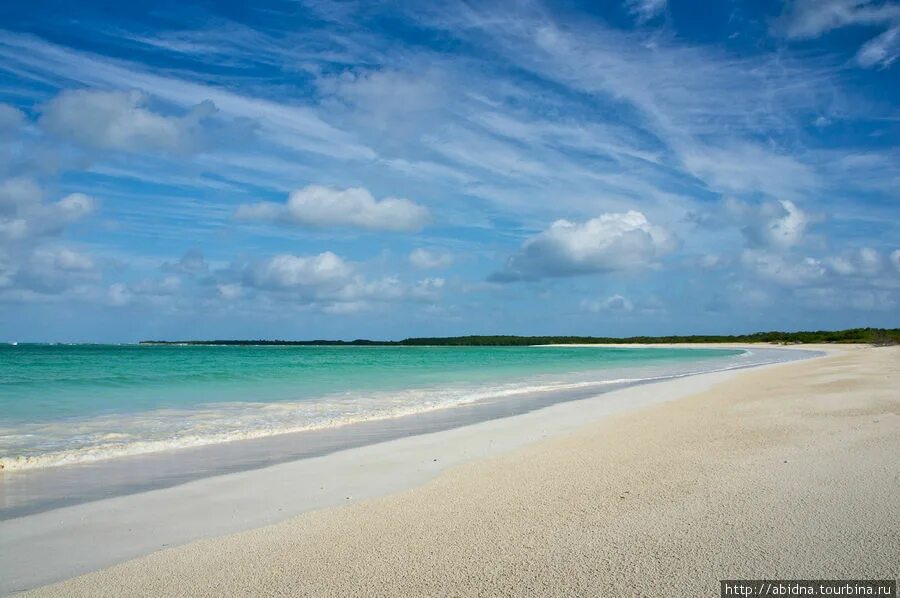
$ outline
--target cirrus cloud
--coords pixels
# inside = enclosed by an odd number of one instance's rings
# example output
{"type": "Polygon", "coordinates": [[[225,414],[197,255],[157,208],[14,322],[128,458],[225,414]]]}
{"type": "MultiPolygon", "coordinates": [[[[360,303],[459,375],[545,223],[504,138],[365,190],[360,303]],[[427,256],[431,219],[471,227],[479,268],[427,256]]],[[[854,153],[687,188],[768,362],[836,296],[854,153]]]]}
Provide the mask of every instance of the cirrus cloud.
{"type": "Polygon", "coordinates": [[[775,31],[790,39],[813,39],[833,30],[853,26],[886,28],[883,32],[865,43],[856,54],[856,60],[859,65],[866,68],[876,67],[887,68],[900,56],[900,4],[889,0],[884,1],[870,0],[795,0],[787,4],[784,14],[776,21],[775,31]]]}

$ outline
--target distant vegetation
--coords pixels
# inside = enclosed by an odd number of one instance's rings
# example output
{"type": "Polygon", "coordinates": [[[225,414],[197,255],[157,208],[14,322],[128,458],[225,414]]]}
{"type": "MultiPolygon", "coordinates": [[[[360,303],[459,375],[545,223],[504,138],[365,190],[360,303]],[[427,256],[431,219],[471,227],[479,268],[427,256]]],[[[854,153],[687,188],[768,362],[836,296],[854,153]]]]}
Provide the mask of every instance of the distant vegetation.
{"type": "Polygon", "coordinates": [[[857,328],[838,331],[762,332],[740,335],[647,336],[629,337],[624,338],[577,336],[512,336],[508,335],[419,338],[409,338],[398,341],[377,341],[362,339],[350,341],[322,340],[289,341],[285,340],[200,340],[178,341],[142,341],[140,344],[161,345],[299,345],[374,346],[524,346],[548,344],[603,344],[626,343],[752,343],[759,342],[789,344],[828,343],[865,343],[879,345],[900,344],[900,329],[857,328]]]}

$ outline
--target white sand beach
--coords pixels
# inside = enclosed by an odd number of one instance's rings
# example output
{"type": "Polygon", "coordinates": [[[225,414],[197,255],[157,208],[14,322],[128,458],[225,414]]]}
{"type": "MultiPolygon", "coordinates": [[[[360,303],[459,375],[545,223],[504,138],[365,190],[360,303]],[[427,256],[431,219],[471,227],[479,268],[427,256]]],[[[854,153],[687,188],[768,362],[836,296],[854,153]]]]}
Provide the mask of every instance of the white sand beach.
{"type": "Polygon", "coordinates": [[[200,480],[172,488],[78,505],[0,523],[0,576],[3,592],[11,593],[83,574],[27,593],[36,596],[308,595],[313,596],[559,595],[718,595],[718,580],[729,578],[897,578],[900,568],[900,347],[808,347],[829,351],[827,357],[736,372],[719,372],[635,387],[518,416],[241,473],[200,480]]]}

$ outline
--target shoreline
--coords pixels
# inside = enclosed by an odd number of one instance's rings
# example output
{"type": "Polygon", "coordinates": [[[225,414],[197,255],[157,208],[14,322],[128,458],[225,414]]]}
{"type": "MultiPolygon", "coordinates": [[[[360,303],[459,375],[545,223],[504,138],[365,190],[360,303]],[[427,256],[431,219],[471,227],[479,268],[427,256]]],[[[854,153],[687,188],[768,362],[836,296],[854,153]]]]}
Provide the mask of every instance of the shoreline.
{"type": "MultiPolygon", "coordinates": [[[[595,385],[599,392],[604,385],[620,382],[616,380],[582,380],[577,375],[613,371],[623,366],[623,376],[632,368],[663,367],[653,363],[579,368],[564,374],[551,370],[537,373],[544,377],[532,380],[533,386],[511,385],[511,379],[501,377],[476,384],[448,382],[439,388],[417,385],[395,388],[325,390],[320,393],[293,399],[216,401],[184,406],[154,406],[120,413],[69,415],[70,420],[25,422],[20,432],[23,437],[54,436],[55,427],[70,427],[73,423],[105,427],[109,430],[118,430],[117,424],[131,426],[143,419],[154,421],[163,418],[191,419],[194,409],[220,410],[230,427],[208,431],[173,429],[172,434],[141,436],[140,431],[108,434],[116,439],[71,446],[59,445],[51,449],[34,449],[28,446],[13,447],[0,455],[0,473],[41,472],[51,468],[90,465],[116,459],[149,456],[173,450],[181,451],[287,435],[304,434],[372,422],[392,420],[450,408],[531,395],[557,393],[561,394],[595,385]],[[363,398],[391,396],[388,406],[373,410],[341,411],[322,416],[315,413],[305,413],[298,419],[296,413],[307,406],[341,399],[344,394],[363,398]],[[265,408],[270,414],[255,421],[251,419],[236,424],[226,418],[247,415],[233,409],[244,404],[265,408]],[[438,394],[448,388],[459,396],[445,396],[441,402],[425,401],[422,392],[438,394]],[[418,393],[412,402],[397,401],[398,396],[418,393]],[[288,419],[278,419],[279,413],[291,413],[288,419]]],[[[730,348],[665,346],[684,353],[707,349],[726,351],[730,348]]],[[[433,349],[442,347],[406,346],[402,349],[433,349]]],[[[85,434],[90,435],[96,431],[88,427],[85,434]]],[[[495,347],[473,347],[490,351],[495,347]]],[[[472,347],[446,347],[453,350],[472,347]]],[[[643,382],[641,378],[624,381],[643,382]]],[[[558,347],[550,345],[530,348],[558,347]]],[[[509,347],[520,351],[525,347],[509,347]]],[[[664,378],[670,374],[662,373],[659,377],[664,378]]]]}
{"type": "MultiPolygon", "coordinates": [[[[728,349],[742,353],[717,365],[703,360],[689,367],[649,365],[638,368],[610,369],[600,379],[580,378],[578,372],[553,380],[541,382],[544,386],[488,395],[477,400],[418,409],[409,414],[379,417],[300,431],[268,431],[260,435],[244,433],[221,442],[205,442],[190,446],[169,446],[165,449],[68,464],[61,467],[42,467],[11,469],[0,473],[0,489],[4,494],[0,506],[0,521],[95,500],[171,487],[199,479],[265,467],[414,435],[437,432],[488,420],[519,415],[558,403],[604,395],[622,388],[700,373],[743,369],[765,363],[807,358],[821,352],[798,349],[787,350],[763,345],[728,349]]],[[[705,348],[676,349],[684,353],[705,348]]]]}
{"type": "MultiPolygon", "coordinates": [[[[739,376],[774,367],[785,367],[798,362],[790,362],[705,374],[628,388],[593,398],[561,403],[533,412],[424,435],[419,435],[266,468],[204,479],[174,487],[78,505],[0,523],[0,567],[4,593],[53,582],[196,539],[214,537],[275,523],[299,514],[400,492],[423,485],[453,466],[502,456],[549,438],[556,439],[620,413],[632,413],[697,394],[739,376]],[[90,556],[70,556],[89,539],[100,546],[90,556]],[[36,562],[41,562],[43,571],[28,570],[36,562]],[[104,529],[98,538],[97,527],[104,529]]],[[[855,351],[855,347],[820,347],[833,355],[855,351]]]]}

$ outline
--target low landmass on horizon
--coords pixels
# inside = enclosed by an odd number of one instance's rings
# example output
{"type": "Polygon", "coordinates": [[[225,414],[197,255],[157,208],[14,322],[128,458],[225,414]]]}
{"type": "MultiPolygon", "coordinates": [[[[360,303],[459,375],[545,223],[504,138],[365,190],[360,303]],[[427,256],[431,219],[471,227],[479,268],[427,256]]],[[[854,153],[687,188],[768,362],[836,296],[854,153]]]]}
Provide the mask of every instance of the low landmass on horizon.
{"type": "Polygon", "coordinates": [[[742,335],[635,336],[631,337],[555,336],[475,335],[448,337],[432,337],[408,338],[398,341],[358,339],[352,341],[319,339],[315,340],[186,340],[182,341],[152,340],[140,341],[142,345],[333,345],[392,346],[516,346],[553,344],[684,343],[748,343],[759,342],[800,344],[819,343],[850,343],[893,344],[900,343],[900,329],[857,328],[837,331],[807,331],[785,332],[779,331],[759,332],[742,335]]]}

